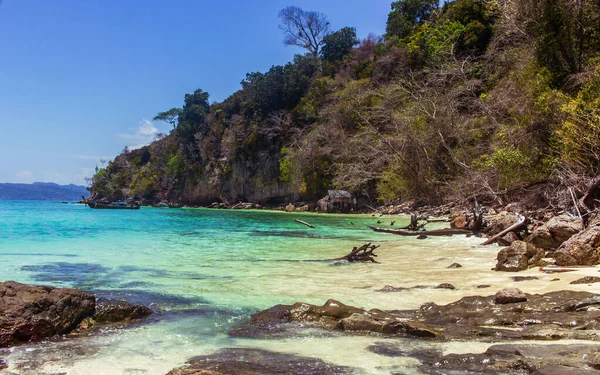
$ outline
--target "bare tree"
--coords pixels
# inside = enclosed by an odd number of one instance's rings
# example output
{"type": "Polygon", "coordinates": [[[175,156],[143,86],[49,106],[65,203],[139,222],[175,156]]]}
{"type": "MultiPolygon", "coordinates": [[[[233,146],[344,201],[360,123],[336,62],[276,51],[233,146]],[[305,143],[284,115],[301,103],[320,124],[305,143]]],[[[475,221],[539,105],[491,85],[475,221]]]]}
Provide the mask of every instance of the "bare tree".
{"type": "Polygon", "coordinates": [[[282,22],[279,27],[284,33],[284,44],[288,46],[296,46],[307,49],[312,56],[316,58],[318,56],[320,49],[323,44],[323,38],[331,33],[329,22],[324,14],[313,11],[305,11],[298,7],[290,6],[280,10],[279,17],[282,22]]]}

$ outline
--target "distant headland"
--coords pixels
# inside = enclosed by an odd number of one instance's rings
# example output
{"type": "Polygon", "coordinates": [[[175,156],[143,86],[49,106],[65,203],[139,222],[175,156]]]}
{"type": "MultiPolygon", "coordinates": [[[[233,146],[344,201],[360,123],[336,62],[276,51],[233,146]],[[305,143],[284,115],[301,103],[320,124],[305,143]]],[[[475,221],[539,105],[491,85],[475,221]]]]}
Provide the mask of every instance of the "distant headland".
{"type": "Polygon", "coordinates": [[[44,182],[35,182],[31,184],[15,183],[0,183],[0,200],[35,200],[58,201],[76,201],[81,200],[82,195],[88,196],[87,187],[72,184],[66,185],[59,185],[54,183],[44,182]]]}

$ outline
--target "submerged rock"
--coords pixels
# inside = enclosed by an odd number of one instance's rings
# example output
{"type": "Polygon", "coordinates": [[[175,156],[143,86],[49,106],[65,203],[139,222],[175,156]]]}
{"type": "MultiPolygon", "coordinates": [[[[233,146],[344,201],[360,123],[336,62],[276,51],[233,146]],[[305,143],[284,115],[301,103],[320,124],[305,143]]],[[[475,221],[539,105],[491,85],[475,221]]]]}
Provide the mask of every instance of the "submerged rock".
{"type": "Polygon", "coordinates": [[[73,289],[54,288],[47,286],[30,286],[13,282],[2,282],[0,286],[0,348],[30,341],[35,341],[45,337],[67,333],[76,328],[79,323],[86,317],[93,315],[95,307],[95,297],[73,289]]]}
{"type": "Polygon", "coordinates": [[[510,246],[501,250],[500,251],[497,256],[497,263],[495,269],[497,271],[504,271],[513,272],[522,271],[534,266],[538,266],[545,254],[544,249],[537,248],[533,245],[522,241],[514,241],[510,246]]]}
{"type": "Polygon", "coordinates": [[[556,263],[561,266],[566,266],[581,265],[590,266],[600,264],[600,223],[596,223],[586,229],[570,238],[570,239],[563,243],[555,253],[556,263]]]}
{"type": "Polygon", "coordinates": [[[460,264],[458,263],[454,263],[449,266],[446,268],[460,268],[464,267],[460,264]]]}
{"type": "Polygon", "coordinates": [[[333,365],[324,361],[317,359],[256,349],[227,348],[222,349],[211,355],[199,356],[190,359],[187,366],[170,371],[167,375],[263,375],[286,375],[290,374],[303,375],[336,375],[353,374],[358,371],[349,367],[333,365]]]}
{"type": "Polygon", "coordinates": [[[455,290],[456,288],[455,286],[449,283],[442,283],[435,288],[438,289],[444,289],[455,290]]]}

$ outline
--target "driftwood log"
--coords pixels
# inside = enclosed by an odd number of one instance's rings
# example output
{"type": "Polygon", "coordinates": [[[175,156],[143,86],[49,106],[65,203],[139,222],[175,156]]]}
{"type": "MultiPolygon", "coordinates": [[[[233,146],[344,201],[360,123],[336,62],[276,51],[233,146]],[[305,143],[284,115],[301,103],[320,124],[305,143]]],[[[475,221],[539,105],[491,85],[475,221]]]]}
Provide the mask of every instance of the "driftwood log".
{"type": "Polygon", "coordinates": [[[489,238],[489,239],[482,244],[483,245],[487,245],[491,244],[495,242],[502,237],[511,232],[516,231],[523,229],[525,229],[529,220],[526,216],[519,215],[519,220],[514,224],[508,228],[494,236],[489,238]]]}
{"type": "Polygon", "coordinates": [[[298,219],[296,219],[295,222],[302,224],[311,228],[316,228],[311,224],[306,222],[298,219]]]}
{"type": "Polygon", "coordinates": [[[447,236],[467,234],[473,234],[473,230],[453,228],[448,228],[436,230],[428,230],[414,231],[399,229],[390,229],[374,227],[368,227],[376,232],[386,233],[404,236],[447,236]]]}
{"type": "Polygon", "coordinates": [[[367,262],[378,263],[374,258],[378,256],[373,251],[381,246],[379,245],[373,245],[369,243],[359,247],[354,247],[350,253],[343,257],[337,258],[332,260],[345,260],[349,262],[367,262]]]}

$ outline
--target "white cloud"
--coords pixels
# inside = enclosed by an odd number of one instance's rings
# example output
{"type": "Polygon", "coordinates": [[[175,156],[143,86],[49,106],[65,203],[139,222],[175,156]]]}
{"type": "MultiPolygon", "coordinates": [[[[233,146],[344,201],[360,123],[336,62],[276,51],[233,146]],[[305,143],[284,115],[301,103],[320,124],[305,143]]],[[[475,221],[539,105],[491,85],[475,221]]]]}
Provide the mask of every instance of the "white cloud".
{"type": "Polygon", "coordinates": [[[22,183],[31,183],[35,182],[35,177],[32,171],[28,170],[20,170],[15,173],[15,182],[22,183]]]}
{"type": "Polygon", "coordinates": [[[145,146],[149,144],[155,140],[156,136],[159,132],[157,127],[150,121],[144,118],[138,125],[138,126],[132,133],[124,134],[119,134],[119,137],[127,141],[129,149],[137,149],[145,146]]]}

